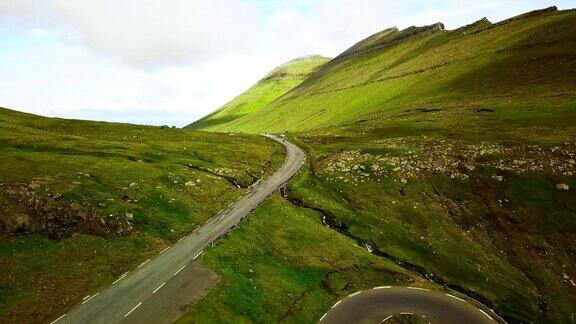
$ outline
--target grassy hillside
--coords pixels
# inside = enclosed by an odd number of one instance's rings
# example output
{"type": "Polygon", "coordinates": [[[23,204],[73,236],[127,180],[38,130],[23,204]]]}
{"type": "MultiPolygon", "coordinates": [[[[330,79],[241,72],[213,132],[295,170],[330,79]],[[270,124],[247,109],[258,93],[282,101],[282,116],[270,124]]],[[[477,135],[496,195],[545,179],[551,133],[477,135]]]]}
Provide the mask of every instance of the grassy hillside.
{"type": "Polygon", "coordinates": [[[131,269],[196,227],[241,195],[246,187],[262,176],[263,171],[271,172],[284,161],[284,148],[263,137],[209,133],[147,126],[46,118],[0,108],[0,246],[0,322],[39,322],[75,304],[83,297],[115,280],[119,275],[131,269]]]}
{"type": "Polygon", "coordinates": [[[405,116],[435,110],[431,118],[445,122],[440,126],[448,129],[461,122],[463,118],[474,122],[478,109],[497,109],[543,107],[573,107],[576,100],[576,61],[573,54],[576,50],[576,37],[572,30],[576,24],[576,11],[562,11],[550,10],[494,24],[484,20],[449,32],[440,24],[424,27],[412,27],[402,31],[391,29],[379,33],[356,45],[324,66],[296,88],[258,111],[231,121],[222,129],[232,131],[255,132],[290,130],[299,131],[361,123],[365,126],[380,126],[391,122],[402,123],[405,116]]]}
{"type": "Polygon", "coordinates": [[[276,68],[248,90],[225,105],[213,113],[189,125],[187,128],[217,131],[225,129],[229,123],[240,117],[249,115],[259,110],[298,85],[330,59],[324,57],[315,55],[300,58],[290,61],[276,68]]]}
{"type": "Polygon", "coordinates": [[[315,323],[338,300],[356,291],[384,285],[411,285],[431,288],[435,286],[392,262],[371,255],[364,247],[357,246],[354,241],[340,235],[334,235],[333,231],[322,224],[321,215],[316,212],[292,205],[276,194],[258,207],[242,226],[235,230],[227,237],[217,242],[215,246],[207,251],[201,262],[212,269],[217,269],[223,277],[222,284],[215,288],[203,299],[191,307],[189,314],[180,320],[181,323],[279,323],[315,323]]]}
{"type": "MultiPolygon", "coordinates": [[[[498,130],[493,124],[489,131],[494,135],[479,138],[465,134],[461,136],[433,133],[422,135],[401,135],[403,130],[364,131],[358,128],[355,133],[332,135],[295,135],[293,139],[310,152],[311,169],[306,180],[290,187],[289,198],[299,206],[306,206],[320,212],[328,223],[345,235],[372,246],[377,254],[386,259],[393,260],[431,280],[480,299],[512,322],[528,322],[549,323],[568,322],[576,309],[576,249],[573,243],[576,236],[576,130],[569,137],[549,129],[552,138],[540,139],[537,134],[524,133],[525,138],[498,140],[498,130]]],[[[506,133],[509,124],[501,124],[502,133],[506,133]]],[[[521,120],[516,127],[525,127],[521,120]]]]}
{"type": "MultiPolygon", "coordinates": [[[[404,30],[388,29],[357,44],[327,64],[297,87],[257,112],[231,121],[224,129],[232,131],[254,132],[290,130],[290,138],[308,151],[310,168],[287,189],[287,200],[294,205],[290,213],[310,215],[330,226],[334,236],[351,238],[374,249],[374,254],[384,261],[390,261],[431,281],[463,292],[484,302],[511,322],[564,323],[572,321],[576,310],[576,162],[576,36],[576,12],[550,9],[526,14],[493,25],[485,19],[453,31],[445,31],[441,24],[404,30]]],[[[223,285],[198,306],[198,310],[223,308],[232,319],[257,320],[261,317],[247,315],[265,307],[261,303],[231,307],[231,298],[226,293],[235,284],[224,281],[223,285]]],[[[224,274],[231,268],[224,251],[210,259],[209,264],[224,274]]],[[[250,236],[234,245],[234,249],[252,249],[260,243],[250,236]]],[[[283,295],[272,288],[257,286],[267,298],[282,301],[283,295]]],[[[310,285],[302,295],[327,296],[310,285]]],[[[311,310],[319,317],[330,307],[326,304],[311,310]]],[[[294,243],[304,256],[313,248],[294,243]]],[[[292,322],[312,319],[303,313],[292,322]]],[[[361,272],[370,267],[360,262],[356,270],[361,272]]],[[[255,263],[269,264],[269,260],[254,258],[255,263]]],[[[291,258],[280,251],[278,258],[291,258]]],[[[332,251],[334,245],[326,245],[326,251],[332,251]]],[[[192,320],[200,319],[199,315],[190,315],[192,320]]]]}

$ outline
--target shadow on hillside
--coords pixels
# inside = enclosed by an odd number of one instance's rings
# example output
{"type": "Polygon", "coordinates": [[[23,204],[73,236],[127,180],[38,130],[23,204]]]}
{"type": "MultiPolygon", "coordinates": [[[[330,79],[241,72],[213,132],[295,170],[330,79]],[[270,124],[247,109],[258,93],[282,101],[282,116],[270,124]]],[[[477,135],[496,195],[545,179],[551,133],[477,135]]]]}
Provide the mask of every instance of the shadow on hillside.
{"type": "Polygon", "coordinates": [[[245,115],[230,115],[228,116],[224,116],[215,118],[203,119],[191,124],[188,128],[197,129],[201,129],[216,126],[223,124],[225,124],[233,121],[245,115]]]}

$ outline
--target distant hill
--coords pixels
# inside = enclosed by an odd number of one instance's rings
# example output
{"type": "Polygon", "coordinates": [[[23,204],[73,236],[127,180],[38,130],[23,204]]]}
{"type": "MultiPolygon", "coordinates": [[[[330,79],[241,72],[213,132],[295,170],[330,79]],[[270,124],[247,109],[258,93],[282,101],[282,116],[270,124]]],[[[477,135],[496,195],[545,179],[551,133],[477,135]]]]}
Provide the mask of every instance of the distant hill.
{"type": "Polygon", "coordinates": [[[320,67],[331,59],[318,55],[313,55],[295,59],[291,61],[281,65],[269,73],[248,90],[223,106],[213,113],[195,122],[188,126],[190,128],[210,130],[225,130],[228,124],[236,119],[250,114],[257,111],[301,83],[320,67]]]}
{"type": "Polygon", "coordinates": [[[418,109],[441,111],[444,119],[465,118],[478,109],[513,106],[518,107],[567,105],[576,102],[576,60],[574,56],[576,49],[576,10],[559,11],[554,7],[521,15],[495,24],[485,18],[455,30],[445,30],[442,23],[421,27],[412,27],[402,30],[390,28],[369,37],[353,46],[315,72],[305,81],[286,94],[251,114],[228,116],[227,123],[216,130],[249,132],[253,133],[284,130],[307,131],[323,128],[346,127],[361,123],[364,128],[370,126],[381,127],[385,121],[418,109]]]}

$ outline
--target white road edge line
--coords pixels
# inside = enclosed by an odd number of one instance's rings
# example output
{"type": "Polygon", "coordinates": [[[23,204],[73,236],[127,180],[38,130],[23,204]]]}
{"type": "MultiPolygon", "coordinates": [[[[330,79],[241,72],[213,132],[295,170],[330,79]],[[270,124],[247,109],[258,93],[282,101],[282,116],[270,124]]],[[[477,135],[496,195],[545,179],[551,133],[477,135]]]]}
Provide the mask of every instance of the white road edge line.
{"type": "Polygon", "coordinates": [[[58,318],[50,323],[51,324],[53,324],[57,322],[61,319],[67,315],[65,314],[62,315],[58,318]]]}
{"type": "Polygon", "coordinates": [[[326,313],[320,318],[319,322],[323,321],[323,320],[327,315],[327,313],[326,313]]]}
{"type": "Polygon", "coordinates": [[[348,298],[354,297],[355,296],[359,294],[360,293],[362,292],[360,291],[356,292],[355,292],[349,295],[348,294],[348,298]]]}
{"type": "Polygon", "coordinates": [[[382,322],[384,322],[393,317],[395,315],[389,315],[389,316],[385,318],[382,322]]]}
{"type": "Polygon", "coordinates": [[[478,310],[491,320],[493,320],[493,318],[481,309],[478,309],[478,310]]]}
{"type": "Polygon", "coordinates": [[[341,300],[339,301],[335,304],[331,307],[333,308],[340,304],[341,302],[341,300]]]}
{"type": "Polygon", "coordinates": [[[407,312],[401,312],[400,315],[413,315],[413,313],[407,312]]]}
{"type": "Polygon", "coordinates": [[[193,259],[194,260],[201,254],[205,251],[201,251],[195,255],[193,259]]]}
{"type": "Polygon", "coordinates": [[[152,292],[152,294],[156,293],[157,291],[163,287],[166,283],[165,281],[164,283],[163,283],[152,292]]]}
{"type": "Polygon", "coordinates": [[[418,287],[407,287],[408,289],[417,290],[425,291],[429,291],[429,289],[422,288],[418,287]]]}
{"type": "Polygon", "coordinates": [[[123,274],[117,279],[117,280],[112,283],[112,285],[113,285],[125,277],[127,277],[125,276],[129,273],[127,272],[123,274]]]}
{"type": "Polygon", "coordinates": [[[147,260],[140,264],[137,268],[139,268],[146,264],[146,263],[150,261],[150,259],[147,260]]]}
{"type": "Polygon", "coordinates": [[[184,236],[180,238],[177,242],[179,242],[183,240],[186,236],[184,236]]]}
{"type": "Polygon", "coordinates": [[[380,287],[375,287],[373,288],[374,290],[379,289],[388,289],[393,287],[391,286],[378,286],[380,287]]]}
{"type": "Polygon", "coordinates": [[[158,253],[161,254],[167,250],[167,249],[171,247],[169,246],[167,246],[167,247],[163,249],[163,250],[158,253]]]}
{"type": "Polygon", "coordinates": [[[458,300],[463,302],[467,302],[466,301],[458,297],[454,296],[450,294],[446,294],[447,296],[458,300]]]}
{"type": "Polygon", "coordinates": [[[95,294],[90,297],[81,303],[84,304],[99,294],[99,292],[95,294]]]}
{"type": "Polygon", "coordinates": [[[179,270],[174,273],[174,277],[175,276],[182,270],[187,266],[185,265],[183,266],[179,269],[179,270]]]}
{"type": "Polygon", "coordinates": [[[123,316],[126,317],[129,315],[135,310],[143,303],[141,302],[139,303],[126,314],[123,316]]]}

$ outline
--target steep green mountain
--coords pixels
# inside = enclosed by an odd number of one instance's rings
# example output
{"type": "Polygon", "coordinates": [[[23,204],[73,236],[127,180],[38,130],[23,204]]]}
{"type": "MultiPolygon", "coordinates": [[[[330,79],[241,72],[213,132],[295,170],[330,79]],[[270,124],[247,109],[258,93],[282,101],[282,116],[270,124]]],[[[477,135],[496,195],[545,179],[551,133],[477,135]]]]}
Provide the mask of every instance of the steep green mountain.
{"type": "Polygon", "coordinates": [[[275,168],[283,162],[284,152],[281,146],[259,136],[218,134],[160,127],[49,118],[37,116],[0,108],[0,273],[0,323],[38,323],[54,317],[95,291],[113,282],[121,274],[131,269],[197,227],[244,193],[245,188],[262,176],[262,171],[275,168]]]}
{"type": "Polygon", "coordinates": [[[333,253],[341,253],[343,263],[352,259],[336,240],[351,239],[366,252],[366,245],[380,261],[392,262],[431,283],[457,290],[482,301],[512,323],[571,323],[576,313],[576,92],[576,12],[551,8],[525,14],[493,25],[485,19],[450,32],[440,24],[403,30],[388,29],[360,42],[325,65],[296,88],[256,112],[231,121],[223,130],[247,132],[276,132],[288,129],[288,137],[306,150],[309,156],[305,169],[287,187],[283,200],[271,200],[256,210],[254,219],[206,254],[205,263],[223,274],[223,284],[192,308],[184,322],[200,322],[208,320],[201,315],[221,310],[228,322],[312,322],[321,318],[333,303],[358,290],[391,283],[388,272],[372,272],[373,267],[361,260],[346,268],[333,253]],[[315,259],[318,251],[306,244],[312,235],[329,252],[315,259]],[[254,234],[268,228],[278,235],[266,239],[254,234]],[[292,232],[306,221],[309,231],[292,232]],[[286,270],[269,277],[279,263],[286,270]],[[289,220],[279,225],[273,214],[289,220]],[[325,229],[335,241],[326,244],[325,229]],[[242,302],[244,294],[250,294],[250,303],[242,302]]]}
{"type": "Polygon", "coordinates": [[[223,106],[213,113],[195,122],[188,126],[189,128],[196,129],[219,131],[226,129],[228,124],[240,117],[249,115],[257,111],[284,94],[298,85],[330,59],[319,55],[314,55],[296,59],[281,65],[269,73],[248,90],[223,106]]]}
{"type": "Polygon", "coordinates": [[[388,120],[403,120],[402,116],[413,114],[421,110],[441,111],[441,118],[446,121],[474,117],[476,110],[485,108],[547,106],[557,107],[575,103],[576,63],[573,54],[576,50],[576,35],[573,31],[576,21],[576,11],[561,11],[551,8],[519,16],[493,25],[485,19],[455,30],[445,30],[442,24],[420,27],[411,27],[401,31],[395,28],[387,29],[360,42],[325,65],[304,82],[280,98],[254,113],[231,120],[220,130],[250,132],[279,131],[285,129],[299,131],[361,123],[377,126],[388,120]]]}

